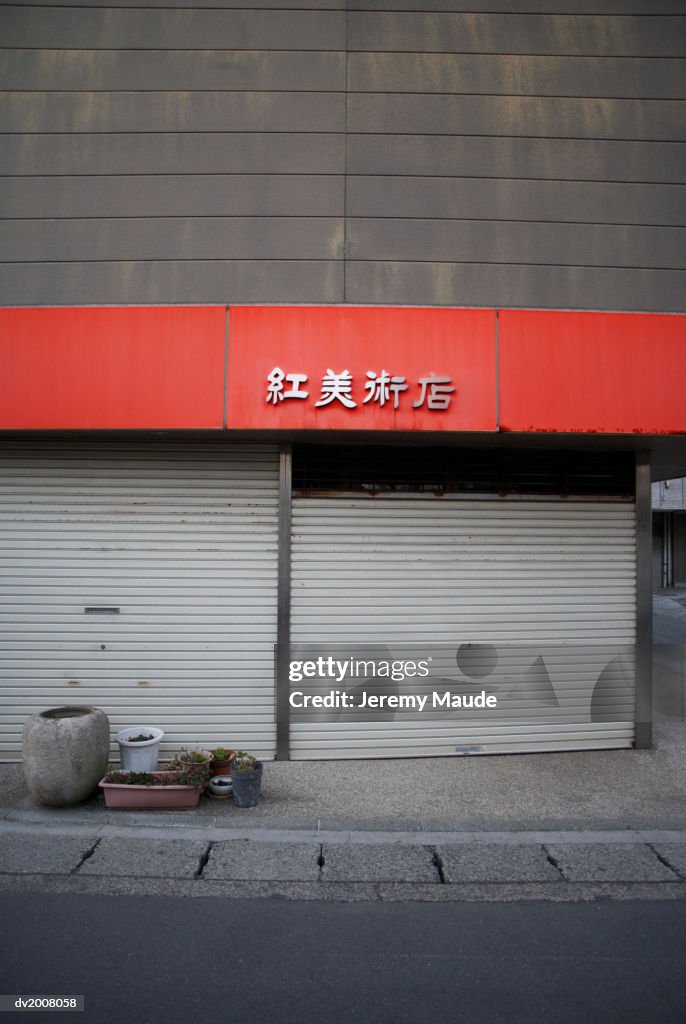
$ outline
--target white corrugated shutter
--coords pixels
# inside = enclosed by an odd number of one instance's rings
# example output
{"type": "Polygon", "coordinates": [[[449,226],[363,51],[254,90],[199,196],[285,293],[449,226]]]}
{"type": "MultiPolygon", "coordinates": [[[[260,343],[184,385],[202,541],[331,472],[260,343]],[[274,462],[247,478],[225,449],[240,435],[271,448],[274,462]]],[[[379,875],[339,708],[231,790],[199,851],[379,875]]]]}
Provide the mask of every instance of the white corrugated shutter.
{"type": "Polygon", "coordinates": [[[502,665],[510,660],[508,680],[521,674],[520,701],[495,718],[473,712],[399,713],[364,722],[358,714],[294,716],[291,729],[291,754],[293,758],[398,756],[576,749],[631,746],[633,740],[635,607],[635,508],[629,501],[510,499],[477,500],[394,497],[361,498],[305,496],[294,499],[292,565],[292,644],[354,644],[413,645],[417,651],[445,644],[455,676],[455,652],[465,644],[495,645],[502,665]],[[542,671],[550,699],[535,700],[542,671]]]}
{"type": "Polygon", "coordinates": [[[128,724],[154,724],[166,730],[164,752],[188,744],[240,746],[268,758],[275,750],[273,645],[276,639],[277,577],[278,453],[273,446],[189,442],[69,441],[6,444],[0,454],[0,548],[2,616],[0,642],[0,758],[19,757],[22,725],[29,713],[65,703],[97,705],[109,713],[114,731],[128,724]],[[88,612],[84,609],[118,608],[119,612],[88,612]]]}

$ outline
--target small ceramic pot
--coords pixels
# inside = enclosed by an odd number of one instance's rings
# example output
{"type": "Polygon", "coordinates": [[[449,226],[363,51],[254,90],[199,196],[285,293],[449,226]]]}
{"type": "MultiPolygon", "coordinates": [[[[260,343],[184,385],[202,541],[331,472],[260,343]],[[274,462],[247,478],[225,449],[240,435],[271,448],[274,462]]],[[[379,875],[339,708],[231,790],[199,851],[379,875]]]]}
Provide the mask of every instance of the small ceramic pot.
{"type": "Polygon", "coordinates": [[[232,795],[232,779],[230,775],[217,775],[210,778],[207,785],[210,794],[216,799],[229,799],[232,795]]]}

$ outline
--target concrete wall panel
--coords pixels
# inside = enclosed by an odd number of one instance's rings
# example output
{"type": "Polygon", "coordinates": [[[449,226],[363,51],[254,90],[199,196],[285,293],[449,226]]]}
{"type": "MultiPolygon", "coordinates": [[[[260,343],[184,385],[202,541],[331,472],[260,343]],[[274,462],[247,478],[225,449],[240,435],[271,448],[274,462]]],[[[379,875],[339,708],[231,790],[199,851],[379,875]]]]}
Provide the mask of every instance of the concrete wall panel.
{"type": "Polygon", "coordinates": [[[115,6],[106,8],[55,6],[19,7],[4,4],[0,9],[0,37],[7,48],[38,47],[52,49],[125,49],[133,45],[141,49],[213,49],[217,47],[228,50],[335,50],[345,48],[345,19],[342,13],[334,11],[267,10],[173,9],[120,8],[115,6]]]}
{"type": "Polygon", "coordinates": [[[571,56],[629,57],[634,56],[663,57],[681,57],[686,51],[686,24],[682,17],[591,16],[582,14],[434,13],[429,17],[424,12],[394,13],[351,12],[349,20],[348,43],[350,51],[480,53],[513,54],[557,54],[571,56]]]}
{"type": "Polygon", "coordinates": [[[487,0],[281,0],[91,0],[20,0],[0,6],[0,197],[4,228],[1,304],[240,303],[358,303],[686,311],[683,232],[686,228],[686,12],[680,0],[513,0],[508,5],[487,0]]]}
{"type": "MultiPolygon", "coordinates": [[[[9,92],[0,97],[0,132],[58,132],[78,134],[93,132],[111,133],[118,132],[193,132],[342,132],[345,126],[345,98],[343,93],[263,92],[127,92],[9,92]]],[[[149,144],[154,147],[154,136],[149,144]]]]}
{"type": "MultiPolygon", "coordinates": [[[[193,8],[257,10],[267,9],[282,10],[307,10],[416,11],[419,6],[417,0],[193,0],[193,8]]],[[[575,4],[579,14],[607,15],[612,14],[680,14],[683,10],[681,0],[584,0],[575,4]]],[[[422,0],[421,7],[424,12],[467,12],[502,13],[503,0],[422,0]]],[[[508,13],[570,13],[570,0],[507,0],[508,13]]],[[[189,0],[144,0],[147,8],[188,8],[189,0]]],[[[19,7],[52,6],[51,0],[13,0],[12,6],[19,7]]],[[[89,0],[89,6],[98,9],[112,7],[112,0],[89,0]]],[[[141,0],[116,0],[119,8],[141,7],[141,0]]],[[[84,0],[59,0],[60,7],[82,7],[84,0]]]]}
{"type": "Polygon", "coordinates": [[[596,180],[605,182],[682,183],[686,182],[686,147],[681,142],[607,141],[591,139],[561,139],[478,136],[359,134],[351,134],[347,137],[347,171],[351,175],[422,176],[512,178],[567,180],[596,180]]]}
{"type": "Polygon", "coordinates": [[[683,101],[627,99],[547,97],[402,94],[357,94],[349,96],[348,127],[351,132],[418,134],[496,136],[545,138],[550,141],[560,138],[681,141],[686,105],[683,101]]]}
{"type": "Polygon", "coordinates": [[[472,306],[479,307],[492,305],[508,308],[557,309],[599,309],[656,312],[684,312],[684,293],[686,289],[686,274],[682,271],[632,270],[608,268],[465,263],[368,262],[361,261],[348,264],[346,279],[346,298],[348,302],[362,304],[472,306]]]}
{"type": "Polygon", "coordinates": [[[605,57],[558,57],[530,55],[413,53],[350,53],[348,83],[351,92],[403,93],[410,84],[413,93],[555,96],[578,96],[582,81],[585,94],[600,97],[684,98],[684,61],[674,58],[659,60],[643,58],[609,59],[605,57]]]}
{"type": "Polygon", "coordinates": [[[6,265],[0,278],[0,306],[170,304],[265,303],[339,303],[343,301],[343,265],[341,261],[284,260],[224,261],[195,260],[191,261],[168,261],[44,263],[6,265]]]}
{"type": "Polygon", "coordinates": [[[686,225],[686,185],[644,185],[625,183],[537,181],[504,179],[435,178],[351,176],[348,181],[347,212],[349,217],[405,217],[567,222],[678,226],[686,225]]]}
{"type": "Polygon", "coordinates": [[[517,264],[612,267],[633,267],[639,254],[642,267],[659,269],[664,267],[686,269],[686,228],[633,227],[613,224],[541,223],[502,221],[476,221],[369,219],[349,219],[347,234],[347,252],[350,259],[392,261],[508,263],[517,264]]]}
{"type": "MultiPolygon", "coordinates": [[[[654,15],[659,14],[678,15],[684,12],[681,0],[577,0],[573,7],[577,14],[592,15],[631,14],[654,15]]],[[[457,13],[502,13],[505,4],[500,0],[441,0],[421,0],[421,10],[428,13],[442,12],[457,13]]],[[[511,14],[570,14],[572,0],[507,0],[507,11],[511,14]]],[[[347,8],[352,11],[373,11],[416,12],[420,4],[415,0],[347,0],[347,8]]],[[[266,6],[270,0],[246,0],[245,6],[266,6]]],[[[221,0],[218,6],[226,7],[239,5],[242,0],[221,0]]],[[[336,0],[324,0],[322,6],[329,7],[336,0]]],[[[281,6],[291,0],[282,0],[272,6],[281,6]]],[[[164,3],[164,0],[154,0],[149,4],[164,3]]],[[[109,0],[96,0],[96,6],[109,0]]],[[[138,0],[126,0],[127,5],[134,3],[138,0]]],[[[29,3],[33,0],[17,0],[23,3],[29,3]]],[[[80,0],[69,0],[71,4],[80,0]]],[[[176,0],[177,4],[185,0],[176,0]]]]}
{"type": "Polygon", "coordinates": [[[281,217],[325,217],[342,216],[344,209],[344,180],[342,175],[152,175],[17,177],[5,177],[0,198],[0,215],[7,217],[23,218],[36,217],[55,218],[78,217],[137,217],[192,216],[219,219],[232,216],[281,217]]]}
{"type": "Polygon", "coordinates": [[[258,175],[319,174],[342,175],[344,166],[345,134],[267,132],[188,132],[184,133],[156,132],[153,141],[147,132],[105,134],[5,134],[0,147],[0,175],[152,175],[235,174],[258,175]]]}
{"type": "Polygon", "coordinates": [[[16,49],[0,51],[0,78],[8,90],[93,91],[130,90],[178,90],[181,86],[186,91],[206,90],[263,91],[317,91],[345,89],[345,54],[338,52],[279,51],[242,51],[208,50],[201,52],[189,50],[158,50],[132,49],[107,51],[71,49],[67,50],[16,49]]]}
{"type": "Polygon", "coordinates": [[[289,260],[296,251],[300,260],[324,260],[341,259],[343,252],[343,219],[282,217],[219,218],[215,217],[137,218],[120,217],[115,219],[17,220],[7,222],[4,228],[0,262],[30,262],[170,260],[289,260]]]}

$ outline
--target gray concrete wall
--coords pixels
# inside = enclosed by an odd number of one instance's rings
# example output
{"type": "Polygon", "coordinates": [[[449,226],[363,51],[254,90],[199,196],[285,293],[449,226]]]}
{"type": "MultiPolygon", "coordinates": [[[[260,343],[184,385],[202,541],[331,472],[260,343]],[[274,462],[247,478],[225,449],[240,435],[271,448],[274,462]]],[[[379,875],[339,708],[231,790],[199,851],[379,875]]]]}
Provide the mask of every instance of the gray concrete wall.
{"type": "Polygon", "coordinates": [[[245,302],[364,303],[686,311],[686,4],[677,0],[588,0],[582,5],[556,0],[463,0],[161,0],[93,0],[84,8],[73,0],[0,3],[0,216],[4,218],[0,305],[245,302]]]}

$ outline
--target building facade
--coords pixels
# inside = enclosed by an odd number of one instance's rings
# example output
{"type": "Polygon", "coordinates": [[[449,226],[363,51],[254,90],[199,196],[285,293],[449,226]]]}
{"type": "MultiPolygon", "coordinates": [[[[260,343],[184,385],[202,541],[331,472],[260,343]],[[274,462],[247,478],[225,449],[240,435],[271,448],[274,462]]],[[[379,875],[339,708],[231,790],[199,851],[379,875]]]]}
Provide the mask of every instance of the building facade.
{"type": "Polygon", "coordinates": [[[686,478],[681,478],[663,480],[652,485],[653,529],[653,589],[682,587],[686,585],[686,478]]]}
{"type": "Polygon", "coordinates": [[[644,746],[650,743],[651,482],[686,474],[684,229],[686,225],[685,9],[677,0],[593,0],[572,14],[566,4],[430,1],[418,6],[398,0],[220,0],[210,6],[143,0],[117,6],[99,1],[86,8],[62,2],[0,4],[3,264],[0,280],[0,560],[3,566],[0,758],[16,759],[26,715],[56,703],[96,704],[119,726],[148,722],[165,728],[168,750],[185,743],[240,745],[266,758],[415,756],[644,746]]]}

